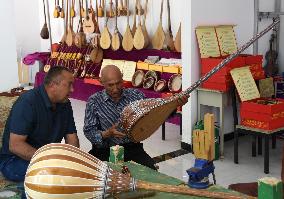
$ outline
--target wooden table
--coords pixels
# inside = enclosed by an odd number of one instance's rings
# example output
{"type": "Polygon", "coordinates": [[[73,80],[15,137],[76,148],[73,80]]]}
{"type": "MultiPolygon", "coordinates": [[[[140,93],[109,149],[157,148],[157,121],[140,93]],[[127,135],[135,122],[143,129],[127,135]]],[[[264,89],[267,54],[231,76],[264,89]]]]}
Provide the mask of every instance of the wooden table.
{"type": "Polygon", "coordinates": [[[219,108],[220,112],[220,119],[219,117],[220,125],[220,131],[219,129],[220,137],[220,157],[223,158],[224,156],[224,108],[230,104],[230,101],[231,97],[229,97],[228,92],[224,92],[220,91],[207,89],[201,88],[197,88],[198,110],[198,119],[204,119],[202,118],[201,117],[201,105],[203,105],[215,107],[219,108]]]}
{"type": "Polygon", "coordinates": [[[255,157],[256,155],[256,140],[258,140],[258,154],[261,155],[262,153],[262,138],[264,138],[264,173],[267,174],[269,173],[269,139],[271,136],[272,140],[272,148],[276,148],[276,135],[279,133],[283,133],[284,129],[284,127],[282,128],[277,129],[273,130],[269,130],[257,129],[248,127],[241,125],[236,125],[236,128],[234,134],[234,161],[237,165],[238,163],[238,141],[239,133],[241,133],[248,134],[253,136],[252,145],[252,156],[255,157]]]}

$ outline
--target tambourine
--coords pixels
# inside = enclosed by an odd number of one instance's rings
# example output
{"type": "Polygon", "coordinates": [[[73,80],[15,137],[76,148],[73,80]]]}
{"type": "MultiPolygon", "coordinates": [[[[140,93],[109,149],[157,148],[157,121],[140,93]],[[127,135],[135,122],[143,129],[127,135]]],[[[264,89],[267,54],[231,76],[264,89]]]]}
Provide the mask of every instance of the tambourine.
{"type": "Polygon", "coordinates": [[[142,70],[137,70],[134,74],[132,78],[132,86],[134,87],[138,87],[142,86],[145,74],[142,70]]]}
{"type": "Polygon", "coordinates": [[[161,79],[157,81],[154,86],[154,91],[159,92],[163,92],[161,91],[165,90],[166,86],[167,86],[166,81],[167,80],[161,79]]]}
{"type": "Polygon", "coordinates": [[[148,71],[147,71],[144,78],[145,78],[145,79],[149,77],[153,77],[156,83],[157,79],[158,81],[158,76],[156,72],[157,71],[150,70],[148,71]]]}
{"type": "Polygon", "coordinates": [[[143,86],[144,89],[149,89],[153,87],[155,83],[155,81],[154,77],[148,77],[144,79],[143,86]]]}
{"type": "Polygon", "coordinates": [[[168,82],[168,87],[171,92],[179,92],[181,90],[182,86],[182,76],[179,74],[175,74],[171,76],[168,82]]]}

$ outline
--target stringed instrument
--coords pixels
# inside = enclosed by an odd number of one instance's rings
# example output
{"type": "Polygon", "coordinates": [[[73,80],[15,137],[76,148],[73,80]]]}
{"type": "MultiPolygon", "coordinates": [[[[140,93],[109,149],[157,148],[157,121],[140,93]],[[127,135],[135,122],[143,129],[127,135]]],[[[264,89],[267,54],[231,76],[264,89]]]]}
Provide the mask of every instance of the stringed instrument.
{"type": "Polygon", "coordinates": [[[127,7],[127,25],[126,30],[123,36],[122,45],[123,49],[126,51],[131,51],[133,48],[133,36],[130,28],[129,21],[129,0],[126,1],[127,7]]]}
{"type": "Polygon", "coordinates": [[[57,2],[56,4],[57,0],[55,0],[55,5],[53,13],[54,18],[58,18],[60,14],[59,10],[58,12],[57,2]]]}
{"type": "Polygon", "coordinates": [[[149,36],[146,25],[146,17],[148,9],[147,10],[148,6],[148,0],[146,0],[145,5],[144,12],[143,16],[144,16],[142,27],[142,29],[144,37],[144,45],[145,43],[144,48],[146,48],[149,44],[149,40],[150,42],[149,36]]]}
{"type": "Polygon", "coordinates": [[[44,14],[44,18],[45,22],[41,30],[40,35],[42,39],[49,39],[49,31],[47,25],[46,18],[46,14],[45,1],[43,0],[44,14]]]}
{"type": "Polygon", "coordinates": [[[181,52],[181,24],[180,22],[179,28],[176,35],[174,42],[175,49],[177,52],[181,52]]]}
{"type": "Polygon", "coordinates": [[[81,0],[78,1],[82,4],[80,5],[82,5],[80,11],[80,15],[81,17],[85,17],[86,15],[85,10],[83,6],[84,4],[84,0],[82,0],[82,3],[81,0]]]}
{"type": "MultiPolygon", "coordinates": [[[[78,16],[80,17],[79,22],[80,28],[78,33],[75,36],[74,40],[74,44],[79,48],[81,48],[86,45],[87,41],[86,40],[86,36],[84,32],[83,31],[83,27],[82,16],[80,15],[78,16]]],[[[81,2],[80,0],[79,1],[79,5],[80,11],[82,7],[81,2]]]]}
{"type": "Polygon", "coordinates": [[[136,30],[137,27],[136,22],[136,12],[137,8],[138,0],[136,0],[135,3],[134,11],[133,18],[133,24],[132,28],[131,32],[132,30],[132,34],[134,37],[136,30]]]}
{"type": "Polygon", "coordinates": [[[67,9],[66,14],[68,19],[68,15],[69,17],[69,21],[66,37],[66,41],[65,41],[67,45],[68,46],[70,46],[68,47],[72,46],[73,42],[74,42],[75,34],[71,25],[72,18],[71,16],[70,7],[69,0],[67,0],[67,9]]]}
{"type": "Polygon", "coordinates": [[[115,51],[119,49],[121,45],[122,36],[119,31],[118,28],[117,24],[118,10],[118,0],[115,0],[116,5],[115,12],[116,10],[115,17],[115,27],[114,32],[112,37],[112,41],[111,45],[113,50],[115,51]]]}
{"type": "Polygon", "coordinates": [[[117,8],[117,12],[116,10],[118,16],[124,16],[122,14],[123,6],[123,2],[124,1],[120,0],[120,3],[117,8]]]}
{"type": "Polygon", "coordinates": [[[163,4],[164,0],[161,0],[161,4],[160,19],[158,27],[152,39],[152,45],[154,49],[160,50],[164,47],[163,46],[165,39],[165,35],[162,24],[163,7],[163,4]]]}
{"type": "Polygon", "coordinates": [[[96,14],[97,12],[96,16],[96,20],[97,24],[95,27],[95,33],[96,33],[94,37],[93,37],[91,41],[94,47],[100,47],[100,31],[99,27],[98,10],[99,9],[98,6],[98,0],[96,0],[96,14]]]}
{"type": "Polygon", "coordinates": [[[113,10],[113,2],[114,1],[110,0],[110,9],[108,13],[108,17],[111,18],[113,18],[116,14],[117,16],[117,13],[115,14],[116,11],[113,10]]]}
{"type": "Polygon", "coordinates": [[[170,0],[167,0],[167,4],[168,18],[168,29],[165,35],[165,48],[169,50],[174,51],[175,49],[173,37],[171,26],[171,18],[170,14],[171,16],[170,7],[170,0]]]}
{"type": "MultiPolygon", "coordinates": [[[[103,7],[102,6],[102,2],[101,4],[102,0],[100,0],[100,2],[97,14],[99,18],[100,17],[103,17],[104,15],[103,7]]],[[[104,1],[105,0],[103,0],[103,1],[104,1]]]]}
{"type": "MultiPolygon", "coordinates": [[[[64,32],[60,42],[61,44],[65,44],[66,42],[66,38],[68,26],[68,17],[65,17],[63,20],[65,24],[64,32]]],[[[63,7],[61,11],[64,9],[63,7]]],[[[61,57],[60,55],[59,57],[61,57]]]]}
{"type": "MultiPolygon", "coordinates": [[[[62,0],[62,8],[60,13],[60,17],[63,18],[65,18],[64,5],[64,0],[62,0]]],[[[69,0],[67,0],[67,1],[68,1],[69,0]]]]}
{"type": "Polygon", "coordinates": [[[85,18],[83,24],[83,30],[85,34],[89,34],[93,33],[95,29],[95,25],[93,20],[92,13],[89,12],[88,5],[88,1],[86,0],[85,3],[86,9],[85,14],[85,18]]]}
{"type": "Polygon", "coordinates": [[[139,50],[143,49],[145,45],[145,39],[142,27],[141,16],[141,8],[142,10],[140,0],[136,0],[138,1],[138,12],[139,20],[138,25],[136,31],[134,35],[134,39],[133,44],[136,49],[139,50]]]}
{"type": "Polygon", "coordinates": [[[270,47],[269,46],[269,50],[265,55],[266,63],[264,67],[265,69],[266,76],[270,77],[274,77],[278,72],[277,60],[278,54],[276,50],[275,49],[275,40],[276,36],[275,36],[274,32],[273,32],[269,41],[270,47]]]}
{"type": "Polygon", "coordinates": [[[59,143],[51,143],[43,146],[36,151],[29,164],[25,177],[24,186],[27,198],[40,199],[44,198],[47,199],[64,199],[68,198],[79,199],[101,199],[111,197],[118,193],[135,191],[140,189],[153,190],[160,192],[183,194],[191,196],[204,197],[219,199],[255,199],[257,198],[245,195],[240,195],[236,193],[229,193],[190,188],[187,186],[180,186],[155,183],[145,181],[136,179],[127,174],[122,173],[113,169],[109,165],[86,152],[72,145],[59,143]]]}
{"type": "Polygon", "coordinates": [[[105,2],[107,0],[104,0],[104,6],[105,4],[104,9],[104,28],[101,34],[100,40],[100,44],[101,48],[106,49],[110,48],[111,44],[111,35],[107,26],[108,19],[107,16],[107,12],[105,2]]]}
{"type": "Polygon", "coordinates": [[[97,53],[96,58],[93,62],[97,64],[102,62],[101,61],[103,60],[103,52],[102,48],[98,48],[98,52],[97,53]]]}
{"type": "Polygon", "coordinates": [[[73,19],[76,15],[75,8],[74,9],[75,4],[75,0],[72,0],[72,5],[70,10],[70,14],[73,19]]]}

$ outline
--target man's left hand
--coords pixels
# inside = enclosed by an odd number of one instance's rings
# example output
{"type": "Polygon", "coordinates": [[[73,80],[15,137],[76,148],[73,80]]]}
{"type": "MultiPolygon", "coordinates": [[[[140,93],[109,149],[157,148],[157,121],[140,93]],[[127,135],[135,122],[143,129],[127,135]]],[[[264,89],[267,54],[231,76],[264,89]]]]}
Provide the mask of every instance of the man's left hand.
{"type": "Polygon", "coordinates": [[[181,97],[177,99],[178,106],[182,106],[188,102],[188,97],[184,96],[181,97]]]}

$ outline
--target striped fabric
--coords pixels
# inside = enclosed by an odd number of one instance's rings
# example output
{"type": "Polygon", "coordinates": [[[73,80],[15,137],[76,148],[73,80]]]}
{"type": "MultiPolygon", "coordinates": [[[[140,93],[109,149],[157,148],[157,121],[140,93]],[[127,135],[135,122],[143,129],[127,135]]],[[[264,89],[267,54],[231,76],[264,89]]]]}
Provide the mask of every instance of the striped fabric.
{"type": "Polygon", "coordinates": [[[90,97],[87,103],[85,113],[84,129],[84,134],[91,143],[98,148],[108,148],[117,144],[121,144],[131,142],[127,137],[123,138],[115,138],[113,137],[102,140],[101,132],[108,129],[118,122],[121,113],[125,107],[134,101],[140,100],[145,98],[143,93],[136,89],[123,89],[122,96],[119,102],[115,103],[111,98],[106,92],[105,90],[96,93],[90,97]]]}
{"type": "Polygon", "coordinates": [[[65,144],[61,144],[49,144],[44,146],[37,150],[33,157],[27,170],[24,184],[27,198],[34,199],[80,199],[99,198],[103,198],[105,184],[107,182],[106,177],[109,172],[107,165],[94,157],[73,146],[65,144]]]}

